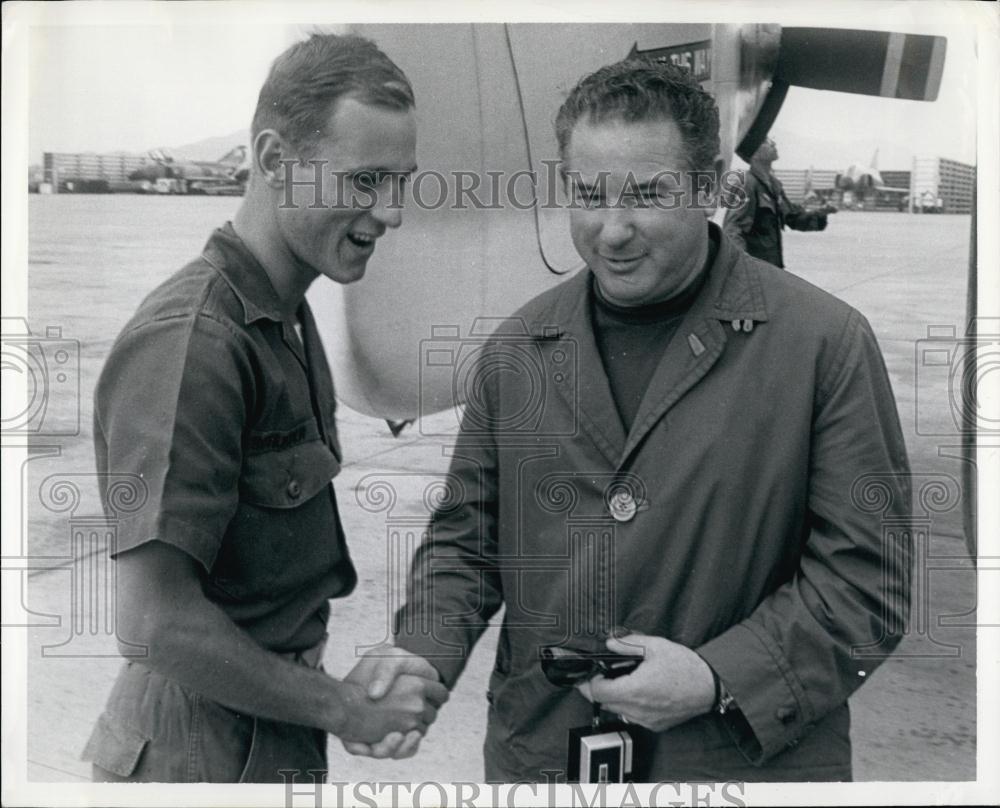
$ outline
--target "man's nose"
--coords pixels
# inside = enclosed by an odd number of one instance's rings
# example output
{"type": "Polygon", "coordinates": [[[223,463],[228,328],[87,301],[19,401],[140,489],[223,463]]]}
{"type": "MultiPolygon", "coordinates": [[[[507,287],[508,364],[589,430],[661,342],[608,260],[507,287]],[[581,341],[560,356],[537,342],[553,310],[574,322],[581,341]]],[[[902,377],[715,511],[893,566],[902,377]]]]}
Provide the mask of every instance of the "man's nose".
{"type": "Polygon", "coordinates": [[[634,229],[630,213],[627,208],[608,208],[604,213],[601,225],[600,239],[604,245],[610,248],[617,248],[628,242],[634,234],[634,229]]]}
{"type": "Polygon", "coordinates": [[[402,219],[402,199],[401,194],[393,192],[387,189],[377,193],[375,203],[370,209],[370,214],[388,228],[396,228],[400,226],[402,219]]]}

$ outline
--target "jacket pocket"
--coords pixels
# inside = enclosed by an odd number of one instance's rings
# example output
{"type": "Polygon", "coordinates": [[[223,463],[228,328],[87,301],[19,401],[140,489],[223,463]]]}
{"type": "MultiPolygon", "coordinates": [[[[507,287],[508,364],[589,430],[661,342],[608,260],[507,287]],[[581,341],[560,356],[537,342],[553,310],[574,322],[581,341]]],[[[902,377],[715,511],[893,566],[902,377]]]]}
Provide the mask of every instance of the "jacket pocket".
{"type": "Polygon", "coordinates": [[[92,762],[97,766],[121,777],[130,777],[134,772],[141,756],[149,740],[139,733],[108,714],[104,713],[100,716],[81,756],[83,760],[92,762]]]}
{"type": "Polygon", "coordinates": [[[510,676],[494,670],[488,679],[487,698],[489,706],[489,720],[506,742],[513,742],[517,723],[524,718],[524,710],[523,693],[516,681],[512,681],[510,676]]]}

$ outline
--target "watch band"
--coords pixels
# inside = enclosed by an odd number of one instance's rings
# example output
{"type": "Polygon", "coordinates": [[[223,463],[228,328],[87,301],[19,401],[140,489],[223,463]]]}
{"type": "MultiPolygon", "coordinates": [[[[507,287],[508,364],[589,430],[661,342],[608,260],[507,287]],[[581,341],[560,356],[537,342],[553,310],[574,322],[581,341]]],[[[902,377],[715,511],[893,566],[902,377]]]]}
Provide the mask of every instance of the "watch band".
{"type": "Polygon", "coordinates": [[[709,669],[712,673],[715,693],[713,705],[711,711],[723,715],[732,710],[736,709],[735,704],[735,698],[728,690],[715,670],[708,664],[709,669]]]}

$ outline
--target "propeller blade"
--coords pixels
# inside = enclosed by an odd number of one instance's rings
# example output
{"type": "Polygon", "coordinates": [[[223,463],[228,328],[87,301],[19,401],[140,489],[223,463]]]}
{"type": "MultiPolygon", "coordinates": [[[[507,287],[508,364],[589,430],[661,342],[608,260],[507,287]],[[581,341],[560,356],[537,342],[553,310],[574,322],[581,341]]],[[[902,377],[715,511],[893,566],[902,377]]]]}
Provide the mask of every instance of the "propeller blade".
{"type": "Polygon", "coordinates": [[[781,108],[789,86],[911,100],[934,101],[937,97],[943,72],[947,42],[946,37],[863,30],[782,27],[778,61],[770,88],[756,118],[737,148],[738,155],[747,162],[767,135],[781,108]]]}
{"type": "Polygon", "coordinates": [[[945,37],[887,32],[844,29],[799,28],[782,28],[779,61],[775,77],[790,85],[810,88],[901,99],[932,101],[936,100],[942,77],[947,41],[945,37]]]}

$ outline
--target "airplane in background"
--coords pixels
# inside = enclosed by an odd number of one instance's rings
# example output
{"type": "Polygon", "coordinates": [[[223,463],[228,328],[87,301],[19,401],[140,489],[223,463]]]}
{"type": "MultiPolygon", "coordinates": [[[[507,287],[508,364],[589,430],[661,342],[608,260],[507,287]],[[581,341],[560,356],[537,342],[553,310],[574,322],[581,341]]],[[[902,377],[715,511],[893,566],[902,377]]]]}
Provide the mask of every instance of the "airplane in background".
{"type": "Polygon", "coordinates": [[[897,206],[899,210],[905,210],[910,192],[909,188],[890,186],[885,183],[877,167],[878,159],[877,147],[868,165],[852,164],[844,173],[836,175],[835,186],[839,193],[841,208],[860,208],[874,207],[878,196],[897,206]]]}
{"type": "Polygon", "coordinates": [[[232,149],[216,161],[187,161],[175,159],[167,150],[160,148],[147,152],[151,163],[129,174],[129,180],[149,183],[148,191],[162,193],[197,193],[242,192],[249,175],[249,149],[241,145],[232,149]]]}
{"type": "MultiPolygon", "coordinates": [[[[333,369],[339,398],[354,410],[388,420],[395,433],[404,423],[475,399],[478,381],[473,375],[475,353],[502,320],[535,295],[584,266],[570,241],[567,209],[530,202],[549,199],[556,183],[554,117],[568,90],[584,75],[628,55],[642,55],[686,66],[718,100],[722,157],[730,168],[735,154],[747,162],[775,121],[790,86],[879,96],[894,104],[936,99],[947,49],[945,37],[844,29],[786,28],[772,24],[494,24],[437,25],[358,24],[347,29],[372,39],[406,72],[414,87],[418,125],[418,173],[409,190],[403,230],[384,239],[371,259],[365,279],[353,285],[314,284],[309,294],[333,369]],[[528,204],[501,204],[490,210],[456,206],[453,187],[443,205],[434,204],[441,188],[437,181],[417,182],[431,172],[448,179],[461,172],[480,182],[480,195],[489,196],[490,172],[508,179],[536,172],[537,182],[514,187],[520,202],[533,191],[528,204]]],[[[532,374],[538,369],[526,349],[523,363],[506,371],[532,374]]],[[[538,390],[547,380],[531,378],[538,390]]]]}

